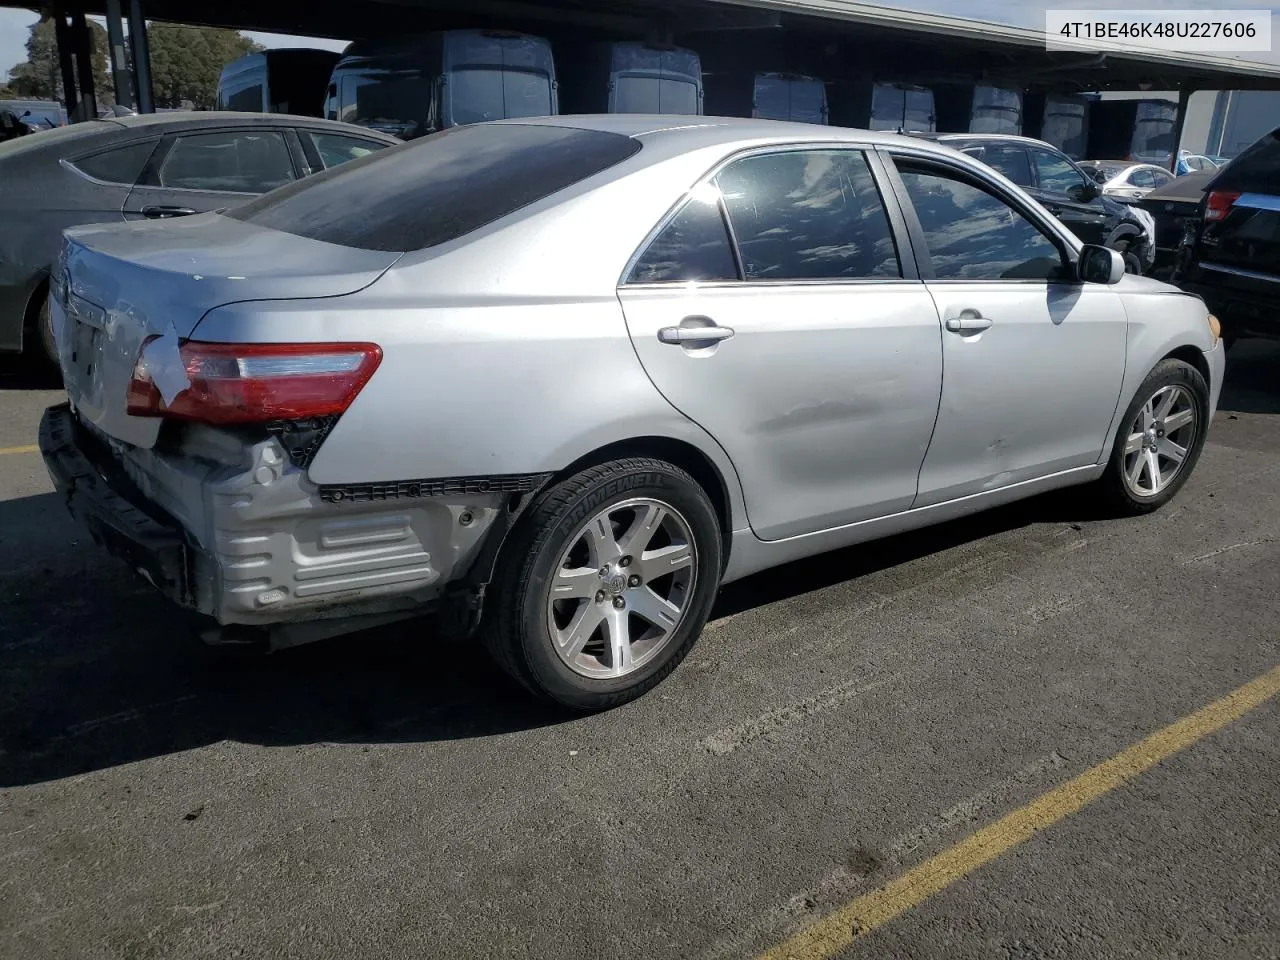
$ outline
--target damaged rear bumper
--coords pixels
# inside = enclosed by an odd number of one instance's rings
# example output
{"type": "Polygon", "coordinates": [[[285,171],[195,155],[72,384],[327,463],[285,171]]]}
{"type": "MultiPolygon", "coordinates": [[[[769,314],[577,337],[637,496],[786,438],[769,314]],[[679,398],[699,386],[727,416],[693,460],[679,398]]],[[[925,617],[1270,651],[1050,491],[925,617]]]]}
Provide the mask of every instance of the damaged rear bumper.
{"type": "Polygon", "coordinates": [[[67,404],[46,410],[39,429],[39,447],[55,487],[73,516],[88,530],[94,541],[125,562],[171,600],[188,607],[195,605],[188,574],[191,564],[186,540],[177,524],[151,510],[144,510],[142,499],[121,475],[109,479],[83,450],[91,443],[75,420],[67,404]]]}
{"type": "Polygon", "coordinates": [[[483,587],[485,562],[493,556],[514,515],[514,498],[500,486],[415,484],[403,490],[387,485],[350,489],[345,497],[311,483],[274,436],[249,444],[211,431],[167,450],[138,448],[112,441],[80,423],[68,404],[47,409],[40,427],[40,447],[50,474],[71,513],[109,553],[123,560],[174,602],[226,625],[273,627],[342,620],[382,617],[424,611],[436,605],[451,585],[474,591],[483,587]]]}

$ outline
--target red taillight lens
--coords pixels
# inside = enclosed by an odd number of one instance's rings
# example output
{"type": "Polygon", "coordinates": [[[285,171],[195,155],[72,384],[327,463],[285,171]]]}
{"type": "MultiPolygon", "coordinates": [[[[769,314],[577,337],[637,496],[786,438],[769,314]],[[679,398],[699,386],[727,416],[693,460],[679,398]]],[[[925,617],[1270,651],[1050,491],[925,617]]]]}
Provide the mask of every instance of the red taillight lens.
{"type": "Polygon", "coordinates": [[[334,415],[344,412],[377,369],[383,355],[380,347],[371,343],[229,344],[188,341],[179,350],[190,384],[166,405],[140,357],[128,389],[128,413],[135,416],[163,417],[214,424],[250,423],[334,415]]]}
{"type": "Polygon", "coordinates": [[[1205,221],[1217,221],[1225,218],[1235,201],[1240,196],[1240,192],[1220,191],[1211,191],[1207,197],[1204,217],[1205,221]]]}

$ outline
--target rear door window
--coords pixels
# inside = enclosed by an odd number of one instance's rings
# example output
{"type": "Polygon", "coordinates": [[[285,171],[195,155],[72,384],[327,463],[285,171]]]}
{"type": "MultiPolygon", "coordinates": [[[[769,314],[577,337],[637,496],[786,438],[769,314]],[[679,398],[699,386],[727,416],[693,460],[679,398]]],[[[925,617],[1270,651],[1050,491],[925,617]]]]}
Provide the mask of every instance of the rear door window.
{"type": "Polygon", "coordinates": [[[468,68],[455,70],[448,79],[452,123],[461,125],[499,119],[550,115],[552,111],[550,78],[543,74],[498,68],[468,68]]]}
{"type": "Polygon", "coordinates": [[[72,166],[89,176],[102,182],[125,185],[133,185],[137,181],[153,151],[158,140],[154,139],[128,144],[72,161],[72,166]]]}
{"type": "Polygon", "coordinates": [[[792,281],[897,278],[902,274],[890,224],[874,180],[862,152],[851,150],[815,150],[772,153],[746,157],[731,164],[716,177],[738,245],[746,280],[792,281]]]}
{"type": "Polygon", "coordinates": [[[622,76],[615,81],[614,113],[626,114],[696,115],[699,111],[697,86],[691,82],[669,78],[634,76],[622,76]]]}
{"type": "Polygon", "coordinates": [[[1017,145],[1007,144],[988,144],[978,148],[966,150],[1019,186],[1028,187],[1033,185],[1031,166],[1026,148],[1017,145]]]}
{"type": "Polygon", "coordinates": [[[1031,151],[1040,188],[1045,191],[1060,194],[1068,194],[1073,187],[1082,187],[1085,182],[1083,177],[1069,160],[1062,156],[1045,150],[1036,149],[1031,151]]]}
{"type": "Polygon", "coordinates": [[[259,130],[245,131],[241,130],[178,136],[162,162],[158,174],[160,186],[169,188],[242,193],[263,193],[293,181],[295,177],[292,161],[283,135],[280,131],[259,130]]]}
{"type": "Polygon", "coordinates": [[[341,134],[321,133],[313,131],[299,131],[310,138],[322,162],[324,168],[328,169],[373,153],[386,147],[385,143],[341,134]]]}
{"type": "Polygon", "coordinates": [[[623,135],[557,126],[506,124],[457,127],[341,165],[226,212],[229,217],[316,240],[364,249],[400,252],[419,250],[454,240],[623,161],[642,148],[639,141],[623,135]]]}
{"type": "Polygon", "coordinates": [[[738,272],[719,202],[715,197],[694,196],[668,223],[641,254],[628,277],[628,283],[652,283],[738,280],[738,272]]]}
{"type": "Polygon", "coordinates": [[[1133,171],[1129,178],[1130,185],[1137,188],[1148,189],[1154,188],[1155,184],[1154,178],[1149,170],[1142,168],[1138,168],[1133,171]]]}

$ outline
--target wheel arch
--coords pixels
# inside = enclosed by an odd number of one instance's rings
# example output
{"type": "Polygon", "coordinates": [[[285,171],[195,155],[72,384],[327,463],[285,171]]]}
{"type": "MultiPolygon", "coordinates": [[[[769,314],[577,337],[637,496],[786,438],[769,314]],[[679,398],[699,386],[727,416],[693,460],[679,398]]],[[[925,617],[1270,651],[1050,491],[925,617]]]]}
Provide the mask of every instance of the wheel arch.
{"type": "Polygon", "coordinates": [[[1160,362],[1167,359],[1175,359],[1185,362],[1197,370],[1204,378],[1207,386],[1212,390],[1212,373],[1208,362],[1202,350],[1192,345],[1182,345],[1171,350],[1162,357],[1160,362]]]}
{"type": "Polygon", "coordinates": [[[722,573],[728,566],[733,528],[733,507],[728,481],[711,457],[690,442],[667,436],[649,435],[634,437],[614,442],[598,448],[580,457],[555,474],[549,482],[548,486],[589,467],[614,460],[638,456],[645,456],[665,461],[684,470],[694,478],[712,501],[719,522],[722,548],[722,573]]]}
{"type": "Polygon", "coordinates": [[[1118,225],[1114,228],[1107,238],[1105,245],[1111,247],[1122,241],[1128,242],[1143,235],[1141,228],[1136,225],[1126,222],[1118,225]]]}

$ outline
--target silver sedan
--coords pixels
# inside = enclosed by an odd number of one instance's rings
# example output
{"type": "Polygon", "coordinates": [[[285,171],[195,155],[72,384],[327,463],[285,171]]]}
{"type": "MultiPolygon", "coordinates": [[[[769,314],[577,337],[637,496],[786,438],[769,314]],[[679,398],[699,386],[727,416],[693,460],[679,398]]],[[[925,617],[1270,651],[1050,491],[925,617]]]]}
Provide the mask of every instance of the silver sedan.
{"type": "Polygon", "coordinates": [[[44,457],[74,516],[165,594],[208,619],[207,638],[284,646],[434,609],[446,625],[477,636],[505,669],[534,692],[576,709],[606,708],[644,693],[673,671],[702,630],[721,584],[806,556],[924,526],[1053,489],[1087,483],[1117,511],[1140,515],[1164,505],[1186,481],[1201,453],[1225,368],[1217,324],[1198,298],[1125,271],[1115,252],[1085,245],[999,173],[947,147],[893,135],[762,121],[647,117],[564,117],[463,127],[361,159],[219,215],[69,231],[53,279],[54,326],[70,403],[48,410],[40,431],[44,457]]]}

